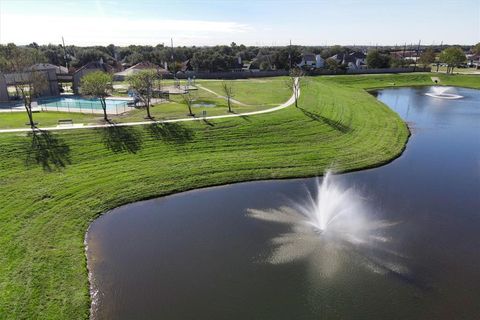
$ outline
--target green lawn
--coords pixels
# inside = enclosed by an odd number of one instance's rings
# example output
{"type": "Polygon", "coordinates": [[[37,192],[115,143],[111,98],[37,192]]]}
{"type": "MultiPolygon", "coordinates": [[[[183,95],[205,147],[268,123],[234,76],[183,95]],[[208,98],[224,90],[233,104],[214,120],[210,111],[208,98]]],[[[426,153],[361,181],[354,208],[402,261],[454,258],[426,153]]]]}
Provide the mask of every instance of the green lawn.
{"type": "MultiPolygon", "coordinates": [[[[394,82],[398,85],[428,84],[429,75],[384,75],[374,76],[324,77],[311,79],[303,89],[299,103],[302,110],[291,107],[273,113],[248,117],[230,118],[213,121],[137,127],[116,127],[111,129],[79,130],[38,134],[0,134],[0,217],[1,221],[0,246],[0,319],[87,319],[90,305],[84,243],[84,236],[90,222],[105,211],[130,202],[200,187],[248,180],[297,177],[320,175],[334,163],[336,170],[345,171],[379,165],[398,156],[404,148],[408,135],[407,127],[394,112],[362,89],[383,86],[394,82]]],[[[480,88],[480,77],[455,76],[442,78],[445,84],[459,84],[480,88]]]]}
{"type": "MultiPolygon", "coordinates": [[[[235,99],[246,104],[257,105],[264,105],[266,104],[270,106],[280,104],[286,101],[291,96],[292,92],[288,89],[288,85],[286,83],[286,77],[280,77],[276,78],[260,78],[244,80],[232,80],[227,82],[232,85],[234,93],[234,99],[235,99]]],[[[197,81],[198,84],[209,89],[214,91],[220,95],[224,95],[221,86],[223,81],[197,81]]]]}
{"type": "MultiPolygon", "coordinates": [[[[72,119],[76,123],[95,123],[102,119],[102,115],[93,115],[77,113],[55,112],[41,112],[33,114],[35,122],[38,122],[39,126],[56,126],[59,119],[72,119]]],[[[27,125],[29,121],[26,112],[12,112],[10,113],[0,113],[0,129],[20,128],[24,128],[30,126],[27,125]]]]}
{"type": "MultiPolygon", "coordinates": [[[[233,112],[241,113],[265,109],[282,103],[288,100],[292,92],[285,84],[285,78],[261,78],[263,79],[241,80],[236,80],[232,81],[235,93],[235,99],[249,106],[245,106],[236,104],[232,104],[233,112]]],[[[76,123],[100,123],[102,120],[102,115],[92,115],[76,113],[56,112],[42,112],[33,114],[35,121],[39,123],[39,127],[56,126],[59,119],[71,119],[76,123]]],[[[206,111],[207,116],[228,114],[228,108],[226,100],[214,94],[204,90],[199,89],[194,91],[196,98],[195,105],[215,104],[215,107],[194,106],[192,111],[198,116],[202,116],[202,112],[206,111]]],[[[170,95],[170,102],[162,103],[154,105],[151,109],[151,114],[158,120],[185,118],[188,113],[188,108],[180,95],[170,95]]],[[[0,113],[0,129],[17,128],[25,128],[28,121],[27,113],[0,113]]],[[[111,115],[110,118],[116,122],[124,122],[145,121],[146,112],[143,108],[139,108],[122,115],[111,115]]],[[[221,95],[221,85],[222,81],[214,80],[200,80],[195,82],[221,95]]],[[[165,80],[165,85],[169,85],[174,82],[165,80]]],[[[187,82],[183,81],[182,86],[187,82]]]]}
{"type": "MultiPolygon", "coordinates": [[[[475,68],[454,68],[454,73],[463,74],[471,74],[473,73],[480,74],[480,70],[479,70],[475,68]]],[[[439,67],[439,72],[444,73],[446,73],[448,67],[442,66],[439,67]]],[[[431,67],[432,72],[436,72],[437,68],[436,64],[432,64],[431,67]]]]}

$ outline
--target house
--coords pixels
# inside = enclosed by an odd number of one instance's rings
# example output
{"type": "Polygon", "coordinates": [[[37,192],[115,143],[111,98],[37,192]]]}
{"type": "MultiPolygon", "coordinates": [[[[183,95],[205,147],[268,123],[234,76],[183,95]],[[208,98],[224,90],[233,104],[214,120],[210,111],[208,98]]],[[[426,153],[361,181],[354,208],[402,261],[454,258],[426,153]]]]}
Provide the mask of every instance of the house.
{"type": "Polygon", "coordinates": [[[480,54],[468,54],[466,55],[467,67],[469,67],[479,69],[480,69],[480,54]]]}
{"type": "Polygon", "coordinates": [[[420,57],[421,52],[417,52],[416,50],[407,50],[405,51],[394,51],[390,52],[390,56],[394,58],[394,59],[412,61],[412,62],[417,61],[420,57]]]}
{"type": "Polygon", "coordinates": [[[61,66],[57,66],[52,64],[44,63],[37,63],[39,64],[35,64],[28,68],[28,70],[37,71],[55,70],[56,74],[68,74],[68,68],[61,66]]]}
{"type": "Polygon", "coordinates": [[[81,81],[81,78],[87,74],[96,71],[101,71],[111,73],[113,72],[113,68],[109,65],[103,62],[103,58],[98,61],[93,61],[88,63],[80,68],[73,74],[73,78],[72,80],[73,84],[72,87],[74,94],[79,94],[79,89],[81,81]]]}
{"type": "MultiPolygon", "coordinates": [[[[28,83],[31,79],[33,71],[27,70],[23,72],[20,72],[0,74],[0,101],[6,101],[10,99],[8,92],[8,86],[13,86],[28,83]]],[[[59,88],[57,75],[54,69],[49,69],[45,70],[37,71],[45,77],[47,84],[39,93],[39,97],[56,96],[60,95],[60,90],[59,88]]]]}
{"type": "Polygon", "coordinates": [[[236,61],[232,64],[231,68],[230,68],[232,72],[242,72],[244,67],[241,56],[237,56],[237,57],[236,61]]]}
{"type": "Polygon", "coordinates": [[[353,52],[349,53],[340,53],[333,56],[328,59],[333,59],[337,61],[337,63],[343,65],[347,66],[348,69],[352,70],[366,68],[366,55],[362,52],[353,52]]]}
{"type": "Polygon", "coordinates": [[[311,53],[307,53],[302,55],[302,60],[297,66],[301,68],[308,69],[314,69],[323,68],[325,63],[324,59],[318,54],[316,55],[311,53]]]}
{"type": "Polygon", "coordinates": [[[155,64],[148,62],[140,62],[120,72],[115,73],[113,78],[117,81],[121,81],[125,80],[128,76],[132,75],[144,70],[156,70],[158,75],[163,76],[171,73],[169,71],[155,64]]]}
{"type": "Polygon", "coordinates": [[[191,64],[191,60],[189,59],[181,63],[179,72],[180,71],[184,73],[185,73],[189,71],[193,71],[193,68],[191,64]]]}

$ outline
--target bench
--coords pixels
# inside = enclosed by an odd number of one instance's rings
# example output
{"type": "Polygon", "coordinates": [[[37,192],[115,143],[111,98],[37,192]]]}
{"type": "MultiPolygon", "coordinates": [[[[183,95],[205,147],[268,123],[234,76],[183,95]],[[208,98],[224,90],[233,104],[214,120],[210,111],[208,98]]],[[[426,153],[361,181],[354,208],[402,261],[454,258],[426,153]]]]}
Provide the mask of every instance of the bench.
{"type": "Polygon", "coordinates": [[[71,119],[62,119],[58,120],[58,125],[73,125],[73,120],[71,119]]]}

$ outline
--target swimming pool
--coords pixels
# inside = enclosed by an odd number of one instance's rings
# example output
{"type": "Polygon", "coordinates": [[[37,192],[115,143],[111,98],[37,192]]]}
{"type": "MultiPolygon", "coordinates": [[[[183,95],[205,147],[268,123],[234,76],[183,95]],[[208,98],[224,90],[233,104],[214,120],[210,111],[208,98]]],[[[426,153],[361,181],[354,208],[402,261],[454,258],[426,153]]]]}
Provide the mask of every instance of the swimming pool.
{"type": "MultiPolygon", "coordinates": [[[[99,99],[91,99],[74,96],[71,97],[59,97],[38,99],[38,106],[43,111],[63,111],[70,112],[93,113],[104,113],[99,99]]],[[[107,98],[106,103],[107,113],[112,114],[118,114],[123,113],[132,109],[128,104],[129,102],[133,102],[133,99],[127,99],[107,98]]]]}

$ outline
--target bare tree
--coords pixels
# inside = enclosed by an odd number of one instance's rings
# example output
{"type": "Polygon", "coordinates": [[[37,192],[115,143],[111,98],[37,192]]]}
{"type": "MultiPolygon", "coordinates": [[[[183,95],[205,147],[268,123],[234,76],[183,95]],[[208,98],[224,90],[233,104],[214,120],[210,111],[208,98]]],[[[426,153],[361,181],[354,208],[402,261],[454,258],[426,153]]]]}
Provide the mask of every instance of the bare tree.
{"type": "Polygon", "coordinates": [[[104,120],[108,122],[109,120],[107,115],[106,104],[106,97],[108,97],[112,89],[112,83],[113,79],[111,75],[105,72],[99,71],[94,71],[82,77],[81,82],[81,93],[85,95],[93,97],[99,99],[104,113],[104,120]]]}
{"type": "Polygon", "coordinates": [[[222,89],[225,95],[225,97],[227,100],[228,110],[231,114],[232,111],[231,106],[231,101],[234,96],[234,92],[232,83],[224,81],[223,83],[222,81],[222,89]]]}
{"type": "Polygon", "coordinates": [[[289,73],[289,75],[285,83],[288,88],[293,91],[293,93],[295,100],[295,107],[298,108],[298,100],[300,92],[300,87],[302,82],[305,75],[305,73],[299,68],[292,68],[289,73]]]}
{"type": "Polygon", "coordinates": [[[158,84],[159,80],[158,73],[154,70],[143,70],[136,74],[131,75],[127,79],[130,85],[130,88],[134,90],[138,97],[143,103],[146,108],[147,114],[147,118],[153,119],[150,113],[150,105],[154,90],[160,85],[158,84]]]}
{"type": "Polygon", "coordinates": [[[192,112],[192,107],[193,103],[196,99],[196,95],[194,94],[189,90],[188,90],[184,93],[182,94],[182,98],[183,100],[187,106],[189,111],[189,113],[188,115],[192,117],[196,115],[192,112]]]}
{"type": "Polygon", "coordinates": [[[34,49],[25,49],[15,48],[8,54],[7,65],[7,69],[11,72],[11,76],[13,79],[15,89],[17,94],[23,101],[24,106],[27,113],[31,128],[35,128],[36,124],[33,119],[32,102],[42,94],[48,87],[48,82],[44,72],[34,70],[30,67],[39,61],[38,56],[34,49]]]}

